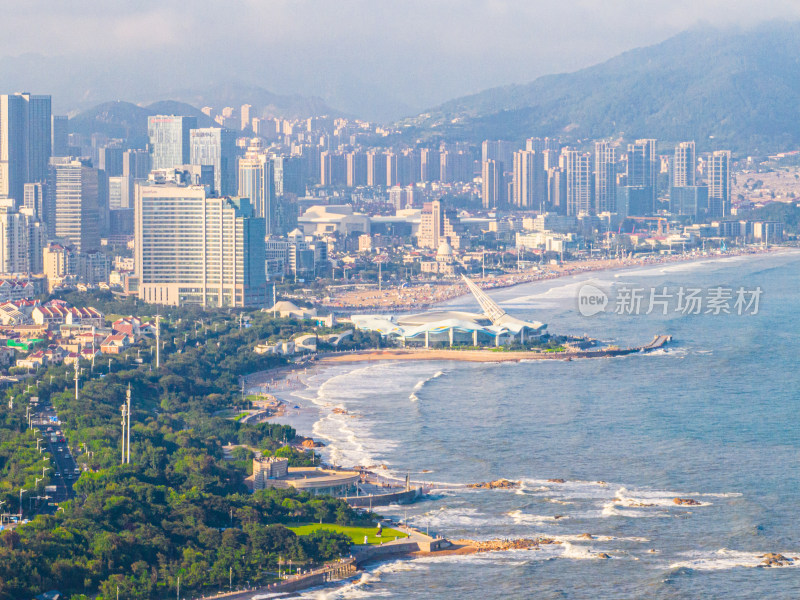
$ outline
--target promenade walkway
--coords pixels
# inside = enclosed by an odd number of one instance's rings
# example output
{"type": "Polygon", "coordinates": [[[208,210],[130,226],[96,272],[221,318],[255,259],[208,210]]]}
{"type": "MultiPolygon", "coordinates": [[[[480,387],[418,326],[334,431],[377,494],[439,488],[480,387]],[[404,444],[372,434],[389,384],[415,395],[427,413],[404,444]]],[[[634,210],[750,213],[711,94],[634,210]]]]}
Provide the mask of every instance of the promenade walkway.
{"type": "Polygon", "coordinates": [[[326,564],[318,568],[289,576],[279,581],[268,585],[255,588],[239,589],[207,596],[193,597],[193,600],[215,600],[219,599],[232,600],[249,600],[263,595],[292,592],[316,586],[346,578],[355,573],[357,569],[355,556],[326,564]]]}

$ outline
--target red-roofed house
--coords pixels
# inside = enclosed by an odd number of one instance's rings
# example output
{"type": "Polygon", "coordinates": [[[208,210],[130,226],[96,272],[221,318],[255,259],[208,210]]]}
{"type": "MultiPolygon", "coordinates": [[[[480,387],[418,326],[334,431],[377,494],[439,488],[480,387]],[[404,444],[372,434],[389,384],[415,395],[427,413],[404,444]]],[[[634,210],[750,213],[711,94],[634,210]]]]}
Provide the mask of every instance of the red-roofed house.
{"type": "Polygon", "coordinates": [[[122,333],[118,333],[109,336],[103,341],[100,347],[101,351],[106,354],[119,354],[130,347],[130,337],[126,334],[122,333]]]}

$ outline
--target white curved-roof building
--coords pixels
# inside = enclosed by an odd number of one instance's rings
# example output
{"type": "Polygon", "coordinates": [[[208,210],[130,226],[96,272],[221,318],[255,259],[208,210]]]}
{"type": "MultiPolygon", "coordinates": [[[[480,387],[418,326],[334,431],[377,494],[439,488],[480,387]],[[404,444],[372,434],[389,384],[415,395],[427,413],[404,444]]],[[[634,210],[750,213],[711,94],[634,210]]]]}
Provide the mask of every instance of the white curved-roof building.
{"type": "Polygon", "coordinates": [[[493,301],[467,277],[463,278],[483,309],[484,313],[475,313],[460,311],[432,311],[409,315],[353,315],[351,319],[355,326],[360,329],[378,332],[384,337],[398,339],[407,344],[430,346],[436,344],[452,345],[457,344],[501,346],[516,341],[524,343],[526,339],[539,336],[544,332],[546,325],[537,321],[525,321],[509,315],[493,301]]]}

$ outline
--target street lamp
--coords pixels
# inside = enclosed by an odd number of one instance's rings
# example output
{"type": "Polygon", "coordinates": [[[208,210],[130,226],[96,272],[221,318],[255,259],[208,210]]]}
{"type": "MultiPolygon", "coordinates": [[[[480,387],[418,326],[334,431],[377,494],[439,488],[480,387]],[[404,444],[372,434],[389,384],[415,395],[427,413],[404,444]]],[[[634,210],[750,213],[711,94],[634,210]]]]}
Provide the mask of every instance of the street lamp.
{"type": "Polygon", "coordinates": [[[20,509],[19,516],[20,520],[22,519],[23,511],[22,502],[22,498],[23,492],[26,492],[27,490],[21,488],[20,491],[20,509]]]}

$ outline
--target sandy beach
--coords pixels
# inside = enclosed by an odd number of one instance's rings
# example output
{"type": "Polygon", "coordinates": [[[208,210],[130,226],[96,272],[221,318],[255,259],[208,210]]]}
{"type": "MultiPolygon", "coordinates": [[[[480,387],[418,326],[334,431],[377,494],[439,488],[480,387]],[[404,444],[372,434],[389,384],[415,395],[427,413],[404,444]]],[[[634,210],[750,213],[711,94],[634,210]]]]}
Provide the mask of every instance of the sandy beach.
{"type": "MultiPolygon", "coordinates": [[[[770,248],[753,248],[735,249],[724,252],[695,253],[615,259],[595,259],[577,262],[569,262],[558,265],[542,265],[539,269],[507,273],[499,276],[473,277],[474,281],[483,289],[489,290],[509,287],[525,283],[555,279],[588,272],[617,270],[637,266],[648,266],[705,260],[712,260],[736,256],[786,251],[786,247],[779,246],[770,248]]],[[[419,310],[467,294],[467,287],[458,280],[446,283],[429,283],[403,287],[390,287],[380,290],[374,288],[350,290],[323,303],[324,308],[338,312],[353,311],[396,311],[419,310]]]]}
{"type": "Polygon", "coordinates": [[[522,360],[553,359],[567,359],[570,354],[565,352],[557,353],[550,353],[527,351],[517,351],[513,352],[503,351],[480,350],[436,349],[388,349],[386,350],[370,350],[324,355],[319,357],[317,362],[321,364],[332,363],[342,363],[396,360],[450,360],[472,362],[517,362],[522,360]]]}

